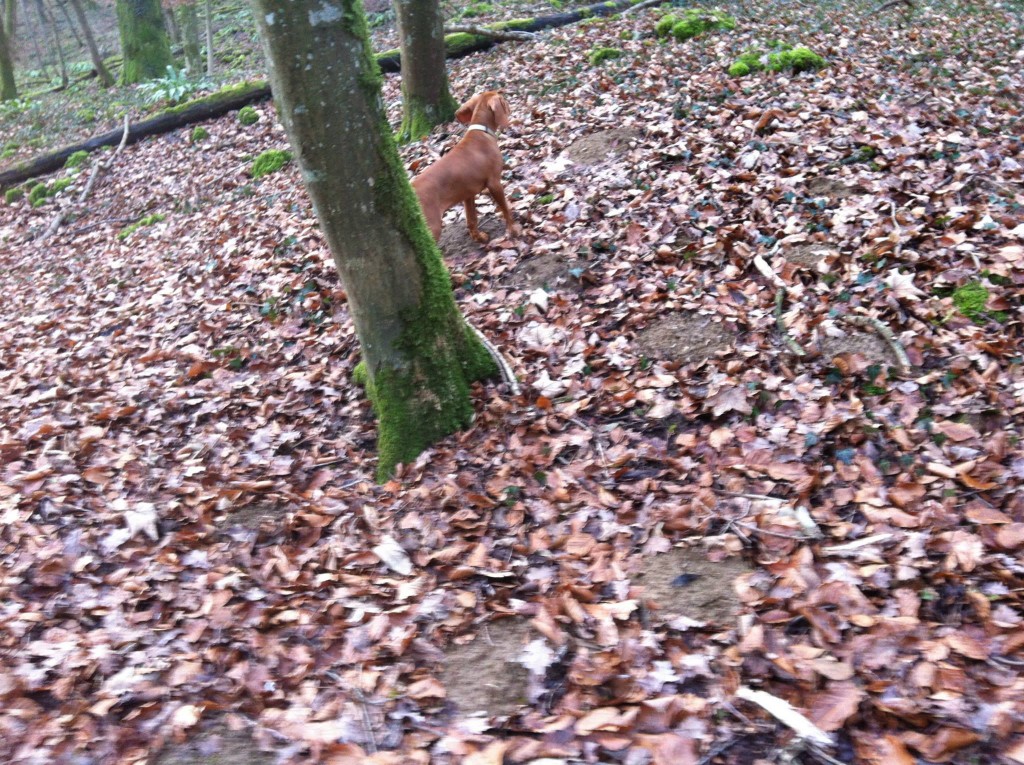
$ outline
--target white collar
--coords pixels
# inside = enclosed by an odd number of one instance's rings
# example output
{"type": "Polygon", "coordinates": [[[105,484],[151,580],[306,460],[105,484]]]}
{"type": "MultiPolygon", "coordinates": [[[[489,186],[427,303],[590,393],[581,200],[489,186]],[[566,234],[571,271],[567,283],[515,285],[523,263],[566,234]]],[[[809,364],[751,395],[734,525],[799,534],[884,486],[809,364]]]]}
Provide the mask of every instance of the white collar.
{"type": "Polygon", "coordinates": [[[478,131],[482,131],[493,137],[497,140],[497,134],[491,129],[488,126],[480,124],[472,124],[467,127],[466,131],[467,133],[475,130],[478,131]]]}

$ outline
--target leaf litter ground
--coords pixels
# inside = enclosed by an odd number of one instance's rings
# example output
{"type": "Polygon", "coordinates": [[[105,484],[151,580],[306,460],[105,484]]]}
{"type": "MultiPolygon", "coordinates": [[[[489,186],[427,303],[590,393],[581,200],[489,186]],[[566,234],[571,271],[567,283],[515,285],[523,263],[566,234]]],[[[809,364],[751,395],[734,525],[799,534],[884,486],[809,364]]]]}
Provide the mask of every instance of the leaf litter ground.
{"type": "MultiPolygon", "coordinates": [[[[0,329],[0,556],[0,749],[8,762],[116,763],[179,757],[180,746],[211,763],[242,740],[285,761],[338,763],[583,761],[636,763],[859,762],[1024,762],[1021,602],[1024,536],[1020,418],[1024,408],[1020,306],[1024,267],[1019,14],[964,4],[922,9],[909,24],[892,12],[754,4],[734,32],[676,44],[650,38],[655,11],[561,30],[452,65],[456,93],[503,86],[519,122],[503,139],[508,193],[527,232],[449,260],[462,310],[507,353],[527,392],[517,399],[493,384],[476,388],[476,425],[438,445],[386,486],[374,486],[373,415],[349,377],[358,355],[344,299],[293,167],[255,182],[247,174],[253,156],[286,143],[268,105],[251,129],[229,117],[209,124],[210,141],[192,144],[185,131],[125,149],[91,202],[45,243],[34,242],[56,210],[19,203],[0,211],[5,321],[0,329]],[[723,71],[746,47],[776,39],[809,45],[832,63],[820,74],[727,77],[723,71]],[[705,616],[692,604],[660,609],[646,566],[664,557],[669,592],[702,594],[713,574],[674,563],[680,549],[723,566],[737,605],[705,616]],[[729,328],[730,343],[709,354],[673,358],[643,351],[643,332],[674,315],[729,328]],[[827,747],[801,745],[789,725],[735,693],[746,687],[785,700],[831,737],[827,747]],[[482,689],[508,674],[526,681],[491,710],[460,711],[460,687],[478,663],[482,689]],[[606,161],[580,166],[566,152],[576,140],[612,129],[634,131],[606,161]],[[570,265],[573,283],[529,283],[509,277],[521,264],[554,255],[570,265]],[[890,342],[846,316],[877,320],[904,348],[912,368],[898,375],[890,342]],[[987,288],[984,305],[966,317],[953,295],[971,281],[987,288]],[[626,55],[595,69],[585,57],[593,46],[619,47],[626,55]],[[397,574],[373,549],[400,549],[413,573],[397,574]],[[775,310],[782,283],[782,325],[806,355],[797,357],[780,335],[775,310]],[[156,212],[167,217],[119,239],[127,225],[156,212]],[[457,646],[494,646],[461,656],[457,646]]],[[[411,167],[458,140],[449,128],[406,152],[411,167]]],[[[389,80],[385,97],[397,121],[397,82],[389,80]]]]}

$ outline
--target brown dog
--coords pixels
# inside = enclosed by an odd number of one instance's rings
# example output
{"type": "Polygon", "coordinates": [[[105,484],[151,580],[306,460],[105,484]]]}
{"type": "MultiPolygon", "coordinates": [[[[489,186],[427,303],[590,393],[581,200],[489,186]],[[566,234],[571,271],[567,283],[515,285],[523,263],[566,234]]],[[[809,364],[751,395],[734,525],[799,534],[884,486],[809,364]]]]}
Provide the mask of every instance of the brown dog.
{"type": "Polygon", "coordinates": [[[479,230],[475,197],[486,189],[504,216],[508,235],[515,236],[521,235],[521,227],[515,223],[501,184],[503,164],[496,133],[509,124],[509,108],[506,100],[499,92],[489,91],[475,95],[456,112],[457,121],[470,125],[465,135],[457,145],[413,180],[412,186],[418,197],[429,228],[437,241],[440,237],[444,213],[459,202],[464,204],[468,228],[473,239],[480,242],[488,242],[488,236],[479,230]]]}

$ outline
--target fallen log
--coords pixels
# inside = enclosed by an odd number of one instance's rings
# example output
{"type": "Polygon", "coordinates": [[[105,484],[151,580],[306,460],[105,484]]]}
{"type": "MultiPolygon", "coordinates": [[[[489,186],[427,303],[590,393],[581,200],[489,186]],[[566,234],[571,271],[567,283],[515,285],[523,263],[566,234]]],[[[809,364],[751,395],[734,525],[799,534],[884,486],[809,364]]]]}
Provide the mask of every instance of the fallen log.
{"type": "MultiPolygon", "coordinates": [[[[235,86],[173,108],[129,127],[127,144],[134,143],[144,138],[221,116],[246,105],[268,99],[271,94],[267,81],[254,81],[235,86]]],[[[568,25],[584,19],[612,15],[642,3],[646,6],[656,0],[609,0],[575,10],[537,18],[516,19],[483,26],[484,35],[462,32],[446,35],[447,58],[458,58],[491,48],[500,42],[501,33],[516,32],[534,32],[568,25]]],[[[65,147],[20,163],[0,173],[0,192],[30,179],[53,172],[63,167],[68,157],[79,151],[91,151],[108,146],[117,146],[122,139],[123,129],[115,129],[77,144],[65,147]]],[[[376,56],[381,69],[385,73],[400,72],[399,50],[389,50],[376,56]]]]}
{"type": "MultiPolygon", "coordinates": [[[[127,140],[128,145],[146,137],[159,134],[197,122],[215,118],[246,105],[270,97],[270,89],[266,81],[242,84],[187,103],[159,114],[154,117],[129,126],[127,140]]],[[[29,179],[55,171],[61,168],[73,153],[81,151],[90,152],[105,146],[117,146],[121,141],[125,130],[117,129],[78,143],[29,160],[0,173],[0,190],[8,188],[29,179]]]]}

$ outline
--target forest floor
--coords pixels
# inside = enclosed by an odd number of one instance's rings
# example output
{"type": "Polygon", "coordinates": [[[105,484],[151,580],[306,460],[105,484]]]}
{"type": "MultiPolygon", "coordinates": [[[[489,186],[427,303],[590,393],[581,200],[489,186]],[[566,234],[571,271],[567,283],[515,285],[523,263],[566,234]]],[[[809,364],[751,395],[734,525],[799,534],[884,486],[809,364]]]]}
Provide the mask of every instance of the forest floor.
{"type": "MultiPolygon", "coordinates": [[[[598,763],[700,765],[762,763],[1024,763],[1024,335],[1021,312],[1024,277],[1024,24],[1019,6],[955,3],[871,12],[870,6],[757,1],[743,5],[736,28],[677,43],[652,35],[663,8],[566,27],[450,64],[456,95],[502,87],[516,122],[502,137],[506,188],[524,236],[510,241],[488,205],[489,246],[468,243],[461,211],[451,212],[443,247],[461,309],[505,353],[524,388],[518,397],[496,382],[475,387],[476,421],[377,486],[372,411],[350,376],[360,357],[344,297],[294,164],[256,181],[251,159],[288,143],[268,102],[250,127],[231,115],[205,124],[205,141],[185,129],[124,148],[83,207],[74,202],[91,168],[57,173],[71,185],[38,208],[20,199],[0,211],[0,686],[0,756],[9,763],[598,763]],[[740,53],[782,43],[808,46],[828,60],[821,72],[726,74],[740,53]],[[589,51],[616,47],[622,56],[592,66],[589,51]],[[65,224],[40,241],[62,207],[65,224]]],[[[454,124],[403,151],[412,173],[460,138],[454,124]]],[[[388,77],[384,95],[394,125],[399,121],[398,79],[388,77]]]]}

